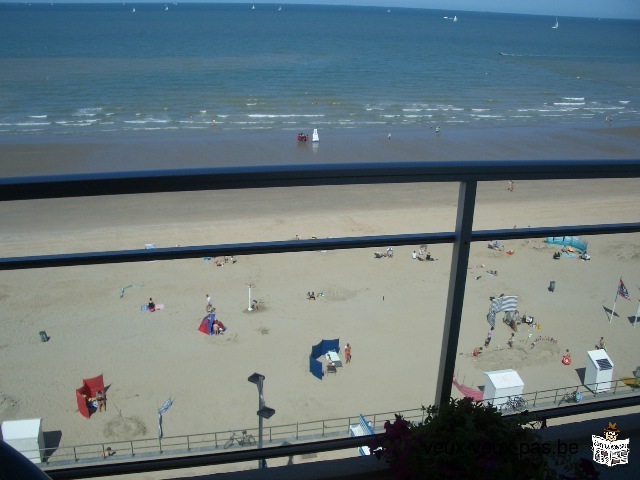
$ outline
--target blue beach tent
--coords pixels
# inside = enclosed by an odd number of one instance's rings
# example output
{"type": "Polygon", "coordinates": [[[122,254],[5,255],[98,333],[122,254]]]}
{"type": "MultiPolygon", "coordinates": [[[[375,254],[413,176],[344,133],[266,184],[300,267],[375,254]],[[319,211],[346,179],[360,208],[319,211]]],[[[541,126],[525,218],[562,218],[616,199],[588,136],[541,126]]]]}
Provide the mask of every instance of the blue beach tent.
{"type": "Polygon", "coordinates": [[[579,237],[569,236],[564,236],[560,237],[547,237],[546,243],[572,247],[573,248],[578,250],[583,253],[586,253],[587,249],[587,242],[579,237]]]}
{"type": "Polygon", "coordinates": [[[323,373],[323,367],[322,363],[316,359],[323,356],[330,351],[339,351],[339,339],[335,339],[333,340],[323,340],[318,344],[313,346],[309,357],[310,367],[310,373],[322,381],[323,373]]]}

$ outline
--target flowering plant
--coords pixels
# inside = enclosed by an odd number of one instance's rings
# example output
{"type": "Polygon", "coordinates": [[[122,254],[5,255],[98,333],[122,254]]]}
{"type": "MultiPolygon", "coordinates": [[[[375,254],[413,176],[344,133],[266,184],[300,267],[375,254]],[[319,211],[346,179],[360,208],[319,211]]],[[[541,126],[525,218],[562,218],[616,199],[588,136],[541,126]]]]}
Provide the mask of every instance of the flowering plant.
{"type": "Polygon", "coordinates": [[[598,475],[591,462],[585,461],[574,462],[568,458],[557,459],[553,467],[547,460],[554,456],[552,452],[548,452],[534,429],[535,418],[526,412],[513,417],[505,417],[493,406],[465,398],[451,401],[439,406],[421,407],[427,415],[422,422],[414,423],[406,420],[400,415],[396,415],[395,421],[385,423],[385,433],[375,439],[369,447],[379,459],[384,458],[390,465],[397,480],[415,480],[424,478],[488,480],[506,480],[555,479],[562,480],[585,479],[597,479],[598,475]]]}

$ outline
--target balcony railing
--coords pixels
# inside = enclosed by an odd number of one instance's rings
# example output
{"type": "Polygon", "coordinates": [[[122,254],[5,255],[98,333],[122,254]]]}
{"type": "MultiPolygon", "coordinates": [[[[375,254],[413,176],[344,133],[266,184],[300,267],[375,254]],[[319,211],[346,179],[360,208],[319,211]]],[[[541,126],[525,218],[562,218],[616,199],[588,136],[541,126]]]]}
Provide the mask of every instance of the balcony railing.
{"type": "MultiPolygon", "coordinates": [[[[567,225],[550,227],[473,231],[473,220],[478,182],[504,180],[607,179],[640,177],[640,160],[605,161],[457,162],[364,164],[331,166],[321,165],[193,170],[174,170],[153,172],[0,179],[0,201],[188,191],[331,185],[458,182],[459,190],[455,232],[367,236],[293,241],[282,241],[184,247],[17,257],[0,259],[0,270],[13,270],[144,261],[326,250],[341,250],[392,245],[452,244],[453,248],[435,402],[447,401],[450,397],[460,328],[470,246],[472,242],[569,235],[591,235],[633,233],[640,232],[640,222],[593,225],[567,225]]],[[[230,452],[106,465],[49,470],[53,478],[78,478],[119,473],[130,473],[224,463],[349,448],[363,444],[359,439],[337,439],[282,447],[271,447],[256,451],[230,452]]],[[[639,404],[638,396],[632,398],[587,402],[566,407],[546,409],[539,412],[542,417],[564,415],[639,404]]]]}

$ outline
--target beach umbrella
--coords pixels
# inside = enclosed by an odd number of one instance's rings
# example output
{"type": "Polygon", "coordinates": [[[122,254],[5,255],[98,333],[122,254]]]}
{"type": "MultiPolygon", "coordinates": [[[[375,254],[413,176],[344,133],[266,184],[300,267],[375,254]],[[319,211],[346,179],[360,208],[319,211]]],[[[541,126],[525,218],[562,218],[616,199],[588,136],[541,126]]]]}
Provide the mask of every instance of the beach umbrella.
{"type": "Polygon", "coordinates": [[[158,411],[158,416],[159,434],[159,438],[162,438],[163,434],[162,427],[162,415],[172,406],[173,402],[173,401],[170,397],[163,405],[158,411]]]}

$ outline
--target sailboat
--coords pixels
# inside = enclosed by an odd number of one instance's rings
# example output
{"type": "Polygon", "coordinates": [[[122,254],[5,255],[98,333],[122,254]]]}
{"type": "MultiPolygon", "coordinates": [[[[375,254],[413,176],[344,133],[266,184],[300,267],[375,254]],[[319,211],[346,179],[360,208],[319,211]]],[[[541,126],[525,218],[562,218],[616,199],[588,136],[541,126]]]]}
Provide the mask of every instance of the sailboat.
{"type": "Polygon", "coordinates": [[[554,26],[552,26],[553,29],[557,29],[559,26],[557,18],[556,18],[554,26]]]}
{"type": "Polygon", "coordinates": [[[319,142],[319,137],[317,128],[314,128],[312,136],[312,142],[319,142]]]}
{"type": "Polygon", "coordinates": [[[250,9],[255,10],[255,5],[252,5],[252,8],[250,9]]]}
{"type": "Polygon", "coordinates": [[[164,8],[165,11],[168,11],[169,9],[167,5],[165,5],[164,8]]]}
{"type": "Polygon", "coordinates": [[[282,6],[279,6],[278,9],[278,11],[281,11],[282,10],[282,6]]]}
{"type": "Polygon", "coordinates": [[[457,16],[454,15],[453,20],[453,22],[457,22],[458,21],[457,16]]]}
{"type": "Polygon", "coordinates": [[[132,13],[135,13],[136,11],[135,7],[132,8],[132,13]]]}

